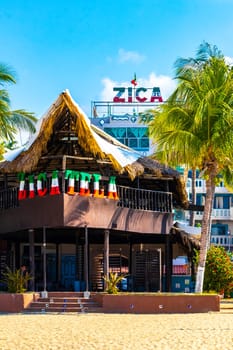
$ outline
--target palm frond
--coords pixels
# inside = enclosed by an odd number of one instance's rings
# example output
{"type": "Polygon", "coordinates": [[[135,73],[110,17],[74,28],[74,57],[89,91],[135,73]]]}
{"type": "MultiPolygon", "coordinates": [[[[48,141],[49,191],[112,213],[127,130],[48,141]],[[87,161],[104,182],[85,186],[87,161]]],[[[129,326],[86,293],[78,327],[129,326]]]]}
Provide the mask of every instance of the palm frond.
{"type": "Polygon", "coordinates": [[[36,118],[34,113],[28,112],[24,110],[13,110],[15,111],[11,111],[11,123],[16,127],[19,129],[20,129],[34,133],[36,129],[35,128],[35,123],[37,122],[37,118],[36,118]]]}

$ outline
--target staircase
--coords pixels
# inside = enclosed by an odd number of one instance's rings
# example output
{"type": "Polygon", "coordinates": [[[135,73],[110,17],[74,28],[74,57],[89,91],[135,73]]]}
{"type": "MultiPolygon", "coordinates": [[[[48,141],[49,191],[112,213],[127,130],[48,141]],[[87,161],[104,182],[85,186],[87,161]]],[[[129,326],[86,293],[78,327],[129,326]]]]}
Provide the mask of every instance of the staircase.
{"type": "Polygon", "coordinates": [[[93,296],[91,293],[89,298],[84,298],[84,292],[48,292],[46,298],[41,296],[37,300],[32,302],[23,312],[30,313],[66,313],[72,312],[74,313],[97,312],[101,312],[101,306],[93,300],[93,296]]]}
{"type": "Polygon", "coordinates": [[[220,312],[223,313],[229,313],[233,314],[233,299],[222,299],[220,302],[220,312]]]}

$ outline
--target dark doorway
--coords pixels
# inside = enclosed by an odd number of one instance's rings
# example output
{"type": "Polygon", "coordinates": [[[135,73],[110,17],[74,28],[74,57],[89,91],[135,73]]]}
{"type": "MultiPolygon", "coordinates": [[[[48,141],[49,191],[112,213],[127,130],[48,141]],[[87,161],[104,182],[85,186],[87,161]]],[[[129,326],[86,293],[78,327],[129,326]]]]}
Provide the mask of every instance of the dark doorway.
{"type": "Polygon", "coordinates": [[[133,287],[135,291],[140,292],[156,292],[160,290],[160,278],[161,280],[160,271],[160,254],[158,250],[138,250],[134,251],[134,255],[133,274],[134,277],[133,282],[133,287]]]}

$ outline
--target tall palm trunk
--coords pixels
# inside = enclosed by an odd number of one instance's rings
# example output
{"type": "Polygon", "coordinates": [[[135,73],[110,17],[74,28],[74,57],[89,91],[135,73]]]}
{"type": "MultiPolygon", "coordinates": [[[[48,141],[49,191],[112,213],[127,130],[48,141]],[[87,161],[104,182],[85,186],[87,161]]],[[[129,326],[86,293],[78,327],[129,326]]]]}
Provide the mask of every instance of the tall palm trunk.
{"type": "MultiPolygon", "coordinates": [[[[192,168],[192,204],[195,205],[196,203],[196,168],[192,168]]],[[[190,226],[194,226],[195,224],[195,213],[194,211],[190,211],[190,215],[189,224],[190,226]]]]}
{"type": "Polygon", "coordinates": [[[215,173],[211,173],[206,181],[206,198],[203,215],[202,224],[201,238],[200,247],[200,253],[198,266],[196,278],[195,292],[198,293],[202,293],[203,291],[203,287],[205,267],[208,248],[209,248],[210,240],[210,228],[211,218],[215,188],[215,173]]]}

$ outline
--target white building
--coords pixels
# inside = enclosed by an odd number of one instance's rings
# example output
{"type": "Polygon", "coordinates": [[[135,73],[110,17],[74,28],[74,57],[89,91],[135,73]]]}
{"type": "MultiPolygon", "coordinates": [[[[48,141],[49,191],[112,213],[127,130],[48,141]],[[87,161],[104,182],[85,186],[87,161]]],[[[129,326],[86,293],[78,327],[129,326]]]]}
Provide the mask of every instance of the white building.
{"type": "MultiPolygon", "coordinates": [[[[148,110],[153,109],[161,103],[162,99],[159,88],[130,88],[114,88],[118,93],[113,99],[113,101],[96,101],[92,102],[91,111],[91,123],[97,126],[124,144],[136,150],[144,156],[151,154],[153,150],[152,141],[149,139],[148,126],[139,121],[140,119],[149,118],[148,110]],[[143,116],[143,111],[147,111],[147,115],[143,116]]],[[[216,186],[215,195],[212,213],[211,234],[211,244],[224,246],[228,250],[233,250],[233,193],[231,193],[224,187],[224,183],[220,181],[219,185],[216,186]]],[[[193,231],[198,234],[200,233],[200,228],[188,228],[190,213],[189,211],[175,211],[174,220],[178,222],[181,226],[185,226],[186,232],[193,231]]],[[[206,194],[205,180],[197,177],[196,182],[196,205],[203,206],[205,202],[205,192],[206,194]]],[[[190,202],[192,197],[192,180],[190,175],[187,181],[187,191],[190,202]]],[[[203,212],[195,211],[195,224],[201,226],[203,212]]]]}

